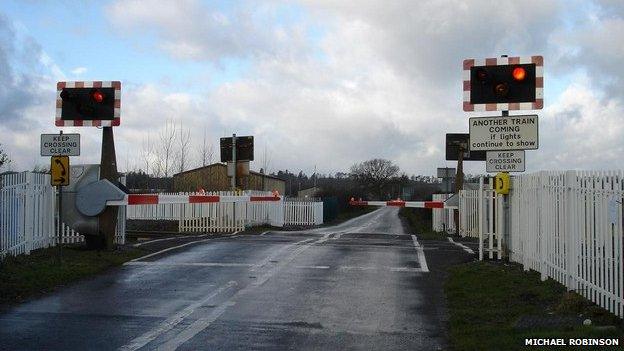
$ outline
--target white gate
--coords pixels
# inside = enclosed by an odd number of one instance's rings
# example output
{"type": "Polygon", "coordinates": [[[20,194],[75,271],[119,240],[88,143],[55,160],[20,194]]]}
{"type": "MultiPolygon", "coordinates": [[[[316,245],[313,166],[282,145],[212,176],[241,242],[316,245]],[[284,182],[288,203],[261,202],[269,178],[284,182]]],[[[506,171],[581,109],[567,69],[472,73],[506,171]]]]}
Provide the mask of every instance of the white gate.
{"type": "MultiPolygon", "coordinates": [[[[456,227],[455,223],[454,214],[456,210],[455,209],[433,208],[432,211],[432,230],[439,232],[443,232],[453,234],[456,232],[456,227]]],[[[432,199],[434,201],[445,201],[454,194],[433,194],[432,199]]]]}
{"type": "Polygon", "coordinates": [[[481,261],[486,253],[490,260],[494,258],[501,259],[503,256],[505,229],[504,204],[504,199],[502,195],[497,195],[493,188],[493,179],[489,178],[487,184],[482,177],[480,180],[480,186],[479,190],[461,190],[459,200],[459,215],[460,235],[466,237],[473,237],[479,239],[479,258],[481,261]]]}

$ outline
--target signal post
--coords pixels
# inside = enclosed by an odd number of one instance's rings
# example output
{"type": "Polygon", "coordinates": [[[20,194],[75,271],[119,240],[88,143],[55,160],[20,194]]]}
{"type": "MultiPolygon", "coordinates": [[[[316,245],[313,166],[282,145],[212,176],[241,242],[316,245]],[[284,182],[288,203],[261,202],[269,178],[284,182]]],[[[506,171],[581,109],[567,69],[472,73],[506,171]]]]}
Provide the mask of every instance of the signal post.
{"type": "MultiPolygon", "coordinates": [[[[509,57],[505,54],[499,58],[467,59],[463,61],[463,108],[464,112],[501,111],[501,116],[473,117],[469,119],[469,150],[486,152],[487,172],[499,171],[495,179],[495,191],[503,197],[505,213],[504,244],[506,248],[510,248],[509,221],[507,213],[510,182],[509,172],[521,172],[525,170],[525,150],[539,149],[538,130],[538,115],[525,115],[509,116],[509,110],[537,110],[543,108],[543,56],[509,57]]],[[[480,229],[480,248],[483,248],[483,234],[480,229]]],[[[504,249],[504,255],[508,257],[508,250],[504,249]]],[[[483,253],[481,249],[480,258],[483,253]]]]}

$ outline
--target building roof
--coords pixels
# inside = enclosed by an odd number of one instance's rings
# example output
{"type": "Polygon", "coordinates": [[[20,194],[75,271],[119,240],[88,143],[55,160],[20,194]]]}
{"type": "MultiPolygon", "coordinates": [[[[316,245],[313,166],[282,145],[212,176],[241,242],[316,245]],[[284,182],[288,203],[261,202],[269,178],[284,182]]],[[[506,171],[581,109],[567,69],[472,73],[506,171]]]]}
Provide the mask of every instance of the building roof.
{"type": "MultiPolygon", "coordinates": [[[[173,177],[188,173],[195,172],[204,169],[215,167],[227,167],[227,165],[223,163],[213,163],[215,164],[208,165],[178,173],[174,174],[173,177]]],[[[267,178],[271,178],[277,180],[279,180],[284,182],[286,181],[275,176],[264,174],[254,171],[250,170],[250,174],[252,174],[267,178]]]]}

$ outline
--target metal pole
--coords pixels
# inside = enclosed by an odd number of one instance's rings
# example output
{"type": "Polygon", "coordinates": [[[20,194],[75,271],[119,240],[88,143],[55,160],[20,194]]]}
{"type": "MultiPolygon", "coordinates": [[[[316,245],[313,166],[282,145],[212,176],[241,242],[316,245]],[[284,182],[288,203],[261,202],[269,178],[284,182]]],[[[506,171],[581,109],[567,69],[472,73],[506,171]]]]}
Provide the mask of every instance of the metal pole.
{"type": "Polygon", "coordinates": [[[233,174],[231,183],[232,191],[236,191],[236,134],[233,134],[232,139],[232,156],[233,170],[233,174]]]}
{"type": "MultiPolygon", "coordinates": [[[[236,190],[236,177],[237,173],[236,154],[236,134],[232,134],[232,154],[233,174],[231,183],[232,189],[234,193],[236,190]]],[[[233,223],[232,223],[235,227],[236,225],[236,202],[232,202],[233,210],[232,217],[233,223]]]]}
{"type": "Polygon", "coordinates": [[[61,265],[62,263],[62,234],[64,230],[64,226],[62,218],[62,201],[63,203],[62,195],[63,191],[62,190],[63,186],[57,186],[57,188],[59,195],[58,214],[58,218],[59,226],[58,226],[60,229],[58,233],[58,244],[57,242],[58,250],[58,264],[61,265]]]}
{"type": "MultiPolygon", "coordinates": [[[[61,265],[62,263],[62,234],[64,231],[64,225],[62,219],[62,185],[58,185],[57,188],[59,194],[58,215],[59,226],[60,228],[58,235],[58,244],[57,242],[58,250],[58,264],[61,265]]],[[[58,133],[62,136],[63,132],[61,129],[58,133]]],[[[69,177],[69,170],[67,170],[69,177]]]]}
{"type": "Polygon", "coordinates": [[[479,180],[478,212],[479,240],[479,260],[482,261],[483,259],[483,224],[484,226],[483,220],[484,212],[483,214],[484,209],[483,202],[484,180],[482,175],[479,180]]]}

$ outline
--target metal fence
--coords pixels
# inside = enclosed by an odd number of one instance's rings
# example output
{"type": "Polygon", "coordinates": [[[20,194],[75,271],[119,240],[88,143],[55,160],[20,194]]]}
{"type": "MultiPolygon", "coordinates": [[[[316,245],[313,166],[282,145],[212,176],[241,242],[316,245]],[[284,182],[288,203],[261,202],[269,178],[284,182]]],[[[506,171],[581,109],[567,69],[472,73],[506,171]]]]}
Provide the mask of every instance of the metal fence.
{"type": "MultiPolygon", "coordinates": [[[[33,250],[57,245],[60,232],[62,243],[74,243],[84,241],[84,237],[79,233],[58,222],[56,218],[56,195],[55,188],[50,185],[50,176],[46,174],[28,172],[0,175],[0,258],[10,255],[28,254],[33,250]]],[[[125,212],[120,208],[115,241],[121,244],[125,242],[125,212]]]]}
{"type": "MultiPolygon", "coordinates": [[[[456,232],[456,227],[454,217],[454,209],[432,209],[432,230],[439,232],[443,232],[453,234],[456,232]]],[[[434,201],[445,201],[454,194],[433,194],[432,199],[434,201]]]]}
{"type": "Polygon", "coordinates": [[[460,192],[460,235],[480,238],[480,260],[486,253],[491,260],[495,255],[498,259],[506,250],[510,260],[522,264],[526,270],[532,269],[540,273],[542,280],[552,278],[620,317],[624,319],[624,230],[622,202],[624,198],[624,172],[545,171],[537,173],[511,177],[511,191],[507,200],[508,209],[505,208],[505,199],[492,191],[492,181],[485,185],[482,180],[480,190],[465,190],[460,192]]]}
{"type": "Polygon", "coordinates": [[[512,260],[523,264],[525,268],[540,272],[542,279],[552,278],[620,317],[624,319],[624,264],[622,200],[624,196],[624,172],[589,172],[567,171],[563,172],[542,172],[513,177],[510,198],[511,219],[510,256],[512,260]]]}

